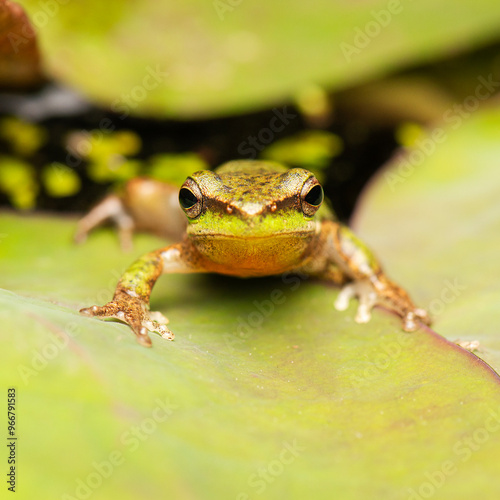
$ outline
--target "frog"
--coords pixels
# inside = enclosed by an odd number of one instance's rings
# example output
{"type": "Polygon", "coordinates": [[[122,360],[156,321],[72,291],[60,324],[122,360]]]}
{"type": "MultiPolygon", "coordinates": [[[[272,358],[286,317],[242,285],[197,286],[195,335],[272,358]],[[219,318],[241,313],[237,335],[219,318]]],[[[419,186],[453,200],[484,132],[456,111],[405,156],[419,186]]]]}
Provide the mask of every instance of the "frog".
{"type": "Polygon", "coordinates": [[[173,273],[213,273],[242,278],[273,276],[291,273],[313,278],[342,287],[333,305],[338,311],[345,311],[354,297],[359,301],[354,320],[358,323],[370,322],[373,307],[380,306],[399,315],[403,331],[412,332],[431,323],[427,311],[416,306],[406,291],[387,277],[375,255],[349,227],[338,220],[325,198],[323,187],[313,173],[303,168],[289,168],[278,163],[258,160],[232,160],[213,170],[200,170],[189,176],[178,191],[179,204],[187,220],[187,228],[181,241],[147,253],[134,262],[121,276],[111,301],[102,306],[93,306],[81,309],[81,314],[92,317],[117,319],[129,325],[139,343],[147,348],[152,346],[151,333],[155,332],[165,339],[174,340],[174,334],[167,326],[168,320],[162,313],[151,311],[149,302],[153,286],[161,275],[173,273]]]}

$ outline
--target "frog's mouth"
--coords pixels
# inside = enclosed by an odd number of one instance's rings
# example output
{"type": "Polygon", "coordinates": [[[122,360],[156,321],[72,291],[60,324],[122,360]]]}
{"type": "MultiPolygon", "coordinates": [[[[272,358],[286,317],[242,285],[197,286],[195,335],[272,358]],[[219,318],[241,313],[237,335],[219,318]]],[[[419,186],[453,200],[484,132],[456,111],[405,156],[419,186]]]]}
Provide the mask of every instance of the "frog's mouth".
{"type": "Polygon", "coordinates": [[[269,234],[265,234],[261,232],[257,233],[250,232],[243,234],[229,234],[221,232],[212,233],[214,232],[206,233],[188,232],[190,240],[198,242],[198,241],[206,239],[211,240],[230,240],[234,241],[237,240],[243,242],[248,242],[249,245],[254,244],[260,240],[267,240],[287,238],[291,238],[295,237],[299,239],[306,238],[311,238],[315,233],[314,231],[306,230],[300,231],[290,231],[274,232],[269,234]]]}
{"type": "Polygon", "coordinates": [[[220,214],[208,211],[195,220],[190,220],[187,231],[190,236],[200,236],[214,238],[227,238],[254,239],[263,237],[267,238],[282,234],[286,235],[295,234],[300,235],[304,233],[313,234],[318,231],[319,222],[312,218],[305,217],[304,214],[294,210],[289,210],[279,213],[268,213],[263,215],[250,217],[242,217],[237,214],[220,214]]]}

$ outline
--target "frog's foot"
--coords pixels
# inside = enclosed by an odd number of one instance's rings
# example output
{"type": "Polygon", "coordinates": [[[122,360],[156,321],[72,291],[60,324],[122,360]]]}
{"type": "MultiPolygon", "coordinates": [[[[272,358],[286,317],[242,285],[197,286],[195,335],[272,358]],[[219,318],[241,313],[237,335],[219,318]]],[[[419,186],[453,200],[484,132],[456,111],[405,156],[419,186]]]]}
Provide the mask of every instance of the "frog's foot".
{"type": "Polygon", "coordinates": [[[349,304],[350,299],[356,296],[359,298],[359,304],[355,319],[359,323],[367,323],[371,318],[371,310],[376,305],[384,306],[397,313],[402,317],[403,323],[403,329],[408,332],[417,330],[420,322],[427,325],[431,323],[426,311],[415,307],[406,293],[396,285],[388,281],[383,283],[379,282],[373,283],[367,280],[362,280],[349,283],[343,287],[336,300],[334,305],[337,310],[346,310],[349,304]]]}
{"type": "Polygon", "coordinates": [[[174,340],[174,334],[165,326],[168,321],[160,312],[150,312],[146,304],[138,298],[132,297],[126,294],[121,294],[104,306],[94,306],[80,310],[81,314],[88,316],[103,318],[115,318],[128,324],[132,329],[136,336],[138,342],[142,345],[150,348],[152,344],[148,332],[157,332],[164,338],[170,340],[174,340]]]}

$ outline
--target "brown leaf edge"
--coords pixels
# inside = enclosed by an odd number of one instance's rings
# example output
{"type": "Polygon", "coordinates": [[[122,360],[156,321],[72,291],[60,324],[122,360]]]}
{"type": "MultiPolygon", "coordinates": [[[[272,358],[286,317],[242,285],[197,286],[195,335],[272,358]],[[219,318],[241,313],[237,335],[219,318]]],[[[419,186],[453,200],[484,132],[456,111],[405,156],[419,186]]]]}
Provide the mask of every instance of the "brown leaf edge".
{"type": "Polygon", "coordinates": [[[32,88],[38,86],[45,80],[42,72],[40,55],[37,42],[36,32],[22,7],[16,3],[8,0],[0,0],[0,87],[4,89],[10,89],[14,90],[32,88]]]}

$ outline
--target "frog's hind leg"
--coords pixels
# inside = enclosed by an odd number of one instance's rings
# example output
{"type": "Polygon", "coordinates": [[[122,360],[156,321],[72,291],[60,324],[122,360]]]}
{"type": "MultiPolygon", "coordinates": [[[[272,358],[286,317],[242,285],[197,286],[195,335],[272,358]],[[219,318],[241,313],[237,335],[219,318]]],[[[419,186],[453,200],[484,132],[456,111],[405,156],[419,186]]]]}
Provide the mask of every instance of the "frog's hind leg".
{"type": "Polygon", "coordinates": [[[88,235],[92,230],[101,225],[107,220],[111,220],[116,224],[120,241],[120,245],[124,250],[128,250],[132,248],[132,237],[135,226],[134,221],[127,211],[121,199],[116,194],[111,194],[106,197],[78,222],[77,229],[74,236],[75,243],[82,243],[86,240],[88,235]]]}

